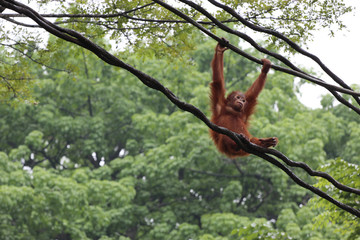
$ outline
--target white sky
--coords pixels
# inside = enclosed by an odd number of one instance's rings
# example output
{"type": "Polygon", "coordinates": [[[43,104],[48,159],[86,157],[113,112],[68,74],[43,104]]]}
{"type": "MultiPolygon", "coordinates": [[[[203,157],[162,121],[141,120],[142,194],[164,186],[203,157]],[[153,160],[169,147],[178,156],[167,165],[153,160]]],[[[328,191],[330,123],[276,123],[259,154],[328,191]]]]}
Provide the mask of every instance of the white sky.
{"type": "MultiPolygon", "coordinates": [[[[345,0],[344,2],[348,5],[356,6],[356,8],[352,13],[348,14],[343,17],[344,24],[347,26],[347,30],[335,33],[335,37],[331,38],[324,32],[319,32],[314,35],[314,41],[308,45],[308,51],[313,54],[319,57],[326,66],[334,73],[349,85],[354,84],[360,84],[360,77],[359,73],[360,68],[360,64],[357,60],[360,56],[360,0],[345,0]]],[[[329,92],[322,87],[305,84],[301,89],[301,95],[300,100],[307,106],[313,108],[321,107],[320,102],[320,96],[329,92]]],[[[317,63],[311,64],[313,61],[308,58],[299,57],[294,60],[297,64],[312,68],[317,72],[323,72],[316,64],[317,63]]],[[[327,77],[326,73],[320,77],[331,84],[337,85],[333,80],[327,77]]]]}

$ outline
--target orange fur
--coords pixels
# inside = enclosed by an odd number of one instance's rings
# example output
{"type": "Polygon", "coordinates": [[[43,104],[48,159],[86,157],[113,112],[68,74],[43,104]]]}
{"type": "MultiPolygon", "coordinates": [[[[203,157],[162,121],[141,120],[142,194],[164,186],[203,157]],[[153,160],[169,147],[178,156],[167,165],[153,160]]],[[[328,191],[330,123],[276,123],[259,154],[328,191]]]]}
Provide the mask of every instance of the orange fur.
{"type": "MultiPolygon", "coordinates": [[[[212,114],[211,121],[215,124],[226,128],[232,131],[243,135],[253,143],[266,148],[274,146],[278,143],[278,139],[276,137],[259,139],[251,136],[252,135],[248,132],[249,122],[249,118],[254,111],[257,103],[257,98],[262,89],[264,88],[266,77],[271,65],[270,61],[266,59],[262,59],[263,65],[260,75],[248,90],[244,94],[238,91],[231,92],[225,99],[225,84],[223,70],[223,55],[226,48],[218,44],[215,49],[214,57],[211,63],[213,74],[213,80],[210,85],[211,91],[210,100],[211,98],[211,108],[212,114]]],[[[232,139],[225,135],[210,130],[210,134],[219,151],[232,158],[249,155],[248,153],[238,147],[236,143],[232,139]]]]}

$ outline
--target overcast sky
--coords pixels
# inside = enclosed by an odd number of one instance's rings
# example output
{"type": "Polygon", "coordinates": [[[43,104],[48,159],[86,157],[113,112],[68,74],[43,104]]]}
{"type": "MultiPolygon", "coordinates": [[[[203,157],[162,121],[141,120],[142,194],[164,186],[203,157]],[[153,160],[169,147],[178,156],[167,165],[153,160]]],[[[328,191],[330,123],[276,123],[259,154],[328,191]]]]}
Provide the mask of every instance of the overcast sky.
{"type": "MultiPolygon", "coordinates": [[[[360,71],[360,0],[346,0],[345,3],[356,7],[353,13],[348,14],[343,17],[344,24],[347,26],[347,30],[336,33],[335,37],[331,38],[324,32],[319,32],[315,34],[314,41],[310,43],[308,51],[319,57],[328,68],[349,85],[355,83],[360,85],[360,76],[358,72],[360,71]]],[[[301,88],[302,95],[301,100],[306,106],[313,108],[320,107],[320,95],[329,92],[325,89],[318,86],[313,86],[307,84],[301,88]]],[[[307,67],[313,67],[318,73],[323,71],[314,64],[309,64],[313,61],[308,58],[296,58],[294,62],[307,67]]],[[[321,78],[331,84],[335,84],[335,82],[329,78],[328,79],[325,73],[321,78]]]]}

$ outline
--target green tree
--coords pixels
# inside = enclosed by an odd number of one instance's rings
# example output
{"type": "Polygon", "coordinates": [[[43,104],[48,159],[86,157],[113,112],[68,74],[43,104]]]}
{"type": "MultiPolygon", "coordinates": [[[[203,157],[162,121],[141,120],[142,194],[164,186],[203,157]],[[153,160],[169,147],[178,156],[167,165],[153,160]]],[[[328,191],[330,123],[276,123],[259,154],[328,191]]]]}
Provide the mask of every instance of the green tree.
{"type": "MultiPolygon", "coordinates": [[[[161,96],[154,95],[136,81],[132,81],[132,75],[115,71],[105,65],[96,65],[96,59],[86,54],[74,54],[74,58],[65,60],[76,63],[77,56],[86,60],[87,65],[79,66],[76,72],[70,75],[55,71],[46,73],[33,94],[39,101],[38,105],[19,104],[17,108],[1,105],[1,127],[4,134],[0,143],[7,154],[3,154],[2,192],[1,196],[12,205],[3,205],[2,215],[7,216],[3,226],[5,236],[15,236],[20,239],[22,234],[39,238],[39,230],[19,232],[18,226],[34,229],[48,226],[43,238],[94,239],[102,237],[112,239],[122,236],[132,239],[166,239],[170,236],[176,239],[192,238],[205,239],[229,239],[266,237],[308,239],[312,236],[330,236],[334,227],[326,225],[323,230],[309,228],[313,223],[310,216],[305,222],[304,215],[294,216],[294,225],[281,225],[282,210],[290,208],[300,212],[299,205],[306,204],[310,194],[298,187],[276,168],[254,156],[236,160],[236,164],[218,154],[209,138],[207,127],[190,115],[175,108],[161,96]],[[20,225],[15,225],[11,230],[5,227],[23,212],[28,212],[27,216],[40,216],[43,221],[36,222],[36,217],[23,219],[20,225]],[[23,198],[39,202],[40,206],[28,202],[16,213],[12,211],[23,198]],[[21,170],[22,166],[33,171],[21,170]],[[279,221],[274,224],[280,213],[279,221]]],[[[299,103],[293,91],[293,83],[284,84],[283,74],[270,74],[252,123],[251,131],[258,136],[278,133],[285,143],[278,147],[300,160],[306,150],[310,156],[320,156],[318,150],[326,152],[325,143],[309,149],[307,145],[297,145],[317,139],[322,142],[328,141],[328,133],[322,129],[335,120],[330,118],[328,111],[308,110],[299,103]],[[278,104],[279,99],[284,99],[297,107],[297,118],[288,118],[295,110],[285,104],[278,104]],[[314,119],[312,127],[307,134],[303,134],[304,118],[314,119]],[[286,134],[298,128],[300,133],[286,134]]],[[[174,61],[170,65],[166,60],[139,61],[134,58],[132,62],[145,69],[172,88],[178,88],[177,94],[198,106],[209,114],[208,103],[208,83],[210,79],[210,69],[205,70],[201,61],[191,66],[174,61]],[[178,70],[185,73],[180,79],[177,75],[178,70]]],[[[226,74],[234,88],[246,88],[250,83],[250,79],[256,77],[256,69],[246,64],[239,72],[245,71],[249,73],[246,81],[237,78],[236,72],[226,74]]],[[[236,62],[237,55],[229,55],[227,61],[236,62]]],[[[196,58],[201,50],[208,52],[206,48],[200,47],[194,53],[196,58]]],[[[309,164],[319,165],[318,159],[314,158],[309,164]]],[[[70,45],[61,49],[76,52],[70,45]]],[[[343,135],[339,134],[332,136],[335,140],[343,135]]],[[[327,155],[323,154],[324,163],[327,155]]]]}
{"type": "MultiPolygon", "coordinates": [[[[209,66],[215,43],[197,33],[189,33],[195,29],[158,5],[143,1],[105,1],[104,4],[81,1],[71,4],[59,3],[53,11],[68,14],[113,14],[117,16],[64,16],[55,24],[73,28],[107,49],[113,48],[115,54],[158,81],[143,75],[72,31],[58,32],[60,36],[96,53],[104,62],[78,46],[50,37],[45,46],[37,45],[29,56],[48,67],[35,66],[25,58],[20,62],[7,60],[36,78],[32,95],[37,102],[36,106],[19,100],[16,109],[6,104],[0,105],[0,170],[0,196],[1,236],[11,239],[254,239],[337,239],[358,237],[357,219],[332,205],[317,199],[309,192],[298,186],[276,167],[253,155],[245,158],[230,160],[219,154],[208,137],[208,127],[192,115],[180,110],[166,98],[140,83],[135,76],[150,88],[159,89],[179,107],[179,99],[195,105],[209,116],[208,84],[211,78],[209,66]],[[117,52],[116,45],[123,41],[123,36],[133,46],[117,52]],[[344,235],[334,234],[334,229],[345,229],[351,226],[356,226],[352,232],[344,235]],[[321,208],[313,214],[306,204],[311,197],[314,208],[321,208]],[[111,67],[105,62],[128,69],[131,73],[111,67]],[[330,209],[331,218],[323,215],[320,209],[330,209]],[[112,41],[105,40],[109,33],[112,41]]],[[[269,76],[265,89],[261,94],[256,114],[252,120],[251,132],[257,136],[277,135],[280,139],[279,149],[292,159],[304,161],[312,167],[330,171],[335,157],[344,156],[356,164],[356,137],[358,116],[343,106],[333,106],[331,97],[323,101],[324,109],[309,110],[297,100],[294,90],[298,88],[290,76],[277,71],[269,76]],[[341,146],[347,146],[350,153],[346,156],[341,146]],[[352,118],[351,130],[345,125],[352,118]]],[[[281,16],[299,18],[298,11],[314,4],[313,17],[323,16],[323,26],[328,26],[336,22],[338,27],[343,28],[337,17],[350,10],[339,1],[331,6],[320,1],[276,3],[276,9],[268,2],[236,2],[230,3],[234,8],[241,7],[254,13],[253,20],[260,22],[276,10],[281,16]],[[334,10],[337,14],[327,14],[334,10]]],[[[258,74],[256,66],[238,55],[228,53],[226,57],[225,73],[229,90],[247,88],[258,74]]],[[[288,34],[296,42],[309,37],[317,22],[311,21],[296,21],[296,26],[288,34]]],[[[334,173],[335,178],[352,187],[360,188],[350,177],[356,175],[358,166],[345,163],[335,167],[341,169],[341,173],[334,173]]],[[[323,191],[332,195],[355,208],[356,196],[335,190],[320,179],[318,185],[323,191]]],[[[208,21],[192,8],[180,7],[182,11],[198,20],[208,21]]],[[[316,181],[302,171],[294,169],[297,175],[311,183],[316,181]]],[[[234,21],[224,10],[216,14],[218,19],[234,21]]],[[[219,36],[225,36],[235,46],[239,45],[237,38],[218,32],[219,36]]],[[[251,50],[248,54],[259,58],[264,56],[251,50]]],[[[18,3],[0,0],[0,5],[13,4],[18,3]]],[[[272,24],[289,24],[280,19],[272,24]]],[[[14,36],[2,31],[3,38],[14,36]]],[[[5,60],[19,57],[4,55],[5,60]]],[[[272,59],[274,64],[281,65],[280,60],[272,59]]],[[[46,8],[48,1],[43,1],[41,6],[46,8]]],[[[204,23],[210,30],[213,24],[204,23]]],[[[13,91],[20,91],[26,84],[13,91]]]]}

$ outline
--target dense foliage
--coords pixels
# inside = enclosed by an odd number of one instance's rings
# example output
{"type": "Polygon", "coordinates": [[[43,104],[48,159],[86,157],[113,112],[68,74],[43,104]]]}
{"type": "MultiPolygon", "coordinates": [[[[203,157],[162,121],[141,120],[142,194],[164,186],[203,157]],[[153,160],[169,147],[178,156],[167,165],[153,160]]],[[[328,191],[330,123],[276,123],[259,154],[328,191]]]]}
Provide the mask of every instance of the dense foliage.
{"type": "MultiPolygon", "coordinates": [[[[19,32],[19,41],[9,50],[4,43],[0,48],[2,64],[0,68],[2,102],[0,108],[0,239],[62,239],[119,239],[200,239],[204,240],[251,239],[351,240],[360,238],[360,221],[326,201],[313,196],[310,192],[298,186],[277,168],[255,156],[231,160],[218,153],[209,137],[207,126],[189,113],[181,111],[163,96],[145,86],[128,72],[109,66],[85,50],[51,36],[45,44],[28,35],[19,32]],[[11,86],[4,80],[11,80],[11,86]]],[[[325,171],[344,184],[359,189],[360,117],[342,105],[338,105],[330,95],[323,96],[322,109],[310,110],[297,100],[298,87],[291,76],[271,70],[265,89],[260,95],[259,102],[250,130],[256,136],[277,136],[281,142],[276,148],[293,160],[305,162],[313,168],[325,171]]],[[[118,53],[120,57],[158,80],[183,100],[195,105],[209,116],[209,84],[211,77],[209,64],[212,58],[215,42],[191,31],[190,25],[170,24],[164,25],[149,22],[142,29],[126,18],[112,19],[87,27],[94,22],[85,17],[83,21],[65,20],[73,27],[110,49],[124,40],[127,31],[114,31],[126,28],[138,37],[126,39],[133,45],[118,53]],[[100,38],[110,33],[113,38],[108,42],[100,38]]],[[[307,11],[306,6],[314,4],[313,20],[324,15],[321,24],[325,27],[337,22],[337,16],[349,10],[339,1],[305,1],[302,6],[293,1],[278,1],[278,5],[271,5],[273,1],[241,1],[250,19],[267,22],[267,15],[276,12],[283,28],[289,23],[280,19],[296,17],[299,11],[307,11]],[[328,16],[332,10],[338,14],[328,16]]],[[[259,67],[228,50],[225,57],[225,74],[228,90],[246,89],[259,74],[259,67]]],[[[83,13],[114,13],[115,9],[129,10],[149,1],[104,1],[104,5],[86,4],[84,0],[68,4],[61,2],[54,9],[74,14],[83,13]]],[[[297,175],[351,206],[358,207],[358,196],[337,190],[324,180],[312,178],[299,169],[294,169],[297,175]]],[[[287,30],[289,35],[310,37],[315,21],[295,21],[294,27],[287,30]]],[[[137,13],[144,18],[173,19],[173,15],[152,5],[151,11],[143,9],[137,13]]],[[[2,38],[12,43],[14,34],[2,31],[2,38]]],[[[249,54],[262,58],[261,54],[248,49],[249,54]]],[[[235,43],[238,39],[223,35],[235,43]]],[[[239,1],[226,1],[230,4],[239,4],[239,1]]],[[[269,39],[269,46],[275,43],[269,39]]],[[[295,42],[302,39],[294,37],[295,42]]]]}
{"type": "MultiPolygon", "coordinates": [[[[34,88],[34,96],[39,104],[19,103],[16,108],[6,105],[1,106],[0,111],[1,183],[0,189],[1,235],[11,239],[23,239],[30,235],[37,239],[169,239],[235,239],[239,238],[288,239],[344,239],[334,230],[360,224],[342,211],[338,219],[334,215],[329,222],[331,211],[340,214],[337,209],[325,203],[308,206],[307,202],[313,195],[294,184],[284,173],[258,158],[252,156],[239,159],[234,163],[217,152],[209,138],[207,127],[189,114],[179,110],[164,98],[143,86],[130,74],[99,63],[96,58],[80,49],[67,44],[54,54],[72,56],[66,59],[54,58],[54,65],[72,64],[78,68],[71,74],[34,68],[34,73],[39,79],[34,88]],[[327,208],[327,214],[317,215],[327,208]]],[[[351,186],[360,187],[350,176],[359,175],[357,150],[360,146],[353,135],[359,128],[359,121],[342,106],[333,107],[330,103],[326,109],[309,110],[299,102],[293,90],[294,81],[284,74],[273,74],[269,76],[266,88],[260,96],[257,112],[253,118],[251,131],[258,136],[278,135],[280,142],[278,148],[293,159],[304,161],[314,168],[329,166],[326,170],[335,174],[341,167],[341,175],[350,177],[347,183],[351,186]],[[336,166],[330,167],[336,157],[344,157],[345,161],[336,161],[336,166]]],[[[207,40],[200,44],[198,49],[186,58],[192,59],[192,65],[178,61],[169,62],[159,59],[143,62],[130,57],[132,63],[158,79],[185,100],[194,104],[209,114],[208,85],[210,78],[209,63],[212,57],[212,41],[207,40]]],[[[248,87],[260,70],[230,52],[226,56],[226,77],[229,90],[248,87]]],[[[355,202],[354,196],[341,194],[344,201],[355,202]]],[[[312,180],[300,171],[296,172],[305,179],[312,180]]],[[[347,228],[347,235],[356,234],[347,228]]],[[[345,181],[344,177],[338,176],[338,180],[345,181]]]]}

